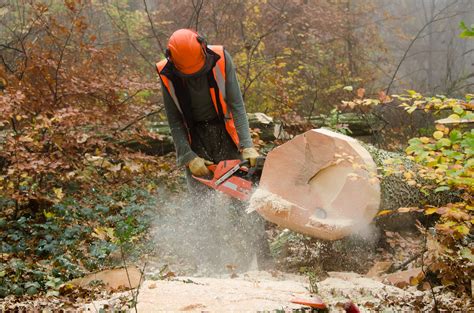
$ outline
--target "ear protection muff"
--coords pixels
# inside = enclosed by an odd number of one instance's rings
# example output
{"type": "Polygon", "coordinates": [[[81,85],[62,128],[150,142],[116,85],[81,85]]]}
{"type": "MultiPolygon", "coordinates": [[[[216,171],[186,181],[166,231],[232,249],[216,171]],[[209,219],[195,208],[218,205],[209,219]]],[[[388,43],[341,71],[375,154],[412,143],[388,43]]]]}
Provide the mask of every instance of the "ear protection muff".
{"type": "Polygon", "coordinates": [[[197,36],[197,40],[201,45],[204,51],[205,51],[205,50],[207,46],[207,42],[205,38],[205,37],[202,36],[197,33],[195,33],[199,36],[197,36]]]}

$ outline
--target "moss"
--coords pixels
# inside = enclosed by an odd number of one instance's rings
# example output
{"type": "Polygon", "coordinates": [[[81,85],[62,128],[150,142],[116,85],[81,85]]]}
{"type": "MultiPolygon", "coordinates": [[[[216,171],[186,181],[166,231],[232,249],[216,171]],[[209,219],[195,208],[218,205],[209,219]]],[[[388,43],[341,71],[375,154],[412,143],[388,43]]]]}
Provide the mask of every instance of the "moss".
{"type": "Polygon", "coordinates": [[[401,153],[391,152],[380,149],[368,144],[361,143],[371,155],[378,168],[379,173],[382,177],[381,182],[381,201],[380,210],[395,210],[401,207],[418,207],[426,205],[440,206],[452,202],[459,200],[459,195],[451,191],[435,192],[431,190],[424,192],[421,190],[421,186],[437,185],[435,183],[415,176],[414,179],[417,184],[413,186],[409,185],[402,173],[411,171],[416,173],[419,166],[401,153]],[[387,167],[386,162],[391,159],[398,161],[403,170],[399,173],[395,173],[388,175],[385,174],[387,167]]]}

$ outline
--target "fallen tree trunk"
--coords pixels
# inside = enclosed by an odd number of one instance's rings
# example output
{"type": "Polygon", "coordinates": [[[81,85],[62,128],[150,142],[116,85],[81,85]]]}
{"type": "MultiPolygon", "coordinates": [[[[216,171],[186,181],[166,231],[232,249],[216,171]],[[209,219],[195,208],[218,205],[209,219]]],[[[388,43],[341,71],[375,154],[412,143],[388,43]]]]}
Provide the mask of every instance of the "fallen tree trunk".
{"type": "Polygon", "coordinates": [[[421,206],[428,203],[437,205],[455,200],[453,193],[446,192],[427,194],[421,192],[417,184],[407,182],[402,174],[383,177],[378,169],[382,168],[385,160],[392,158],[400,158],[404,166],[408,171],[416,166],[409,160],[400,155],[383,151],[370,146],[363,146],[353,138],[323,129],[309,131],[276,148],[268,154],[259,187],[251,199],[250,210],[255,210],[266,219],[289,229],[318,238],[332,240],[340,239],[352,233],[363,230],[374,218],[380,210],[394,210],[400,207],[421,206]]]}
{"type": "MultiPolygon", "coordinates": [[[[162,136],[160,139],[152,138],[143,138],[139,141],[137,140],[122,142],[122,145],[135,151],[139,151],[151,155],[163,155],[174,151],[174,147],[169,126],[166,122],[159,122],[151,125],[150,129],[162,136]]],[[[292,128],[290,124],[284,127],[279,122],[275,122],[273,118],[263,113],[247,113],[250,128],[259,130],[259,138],[267,142],[277,139],[289,139],[289,135],[284,130],[285,127],[292,128]]],[[[347,128],[352,132],[351,136],[364,136],[371,135],[379,126],[378,119],[374,116],[369,114],[361,116],[355,113],[340,113],[335,123],[347,125],[347,128]]],[[[308,119],[308,122],[316,128],[330,126],[330,122],[328,118],[324,116],[315,116],[308,119]]]]}
{"type": "Polygon", "coordinates": [[[332,124],[341,124],[345,125],[350,131],[352,137],[367,136],[372,135],[376,131],[380,130],[382,126],[381,120],[372,113],[363,114],[348,112],[346,113],[341,113],[331,118],[324,116],[315,116],[309,118],[310,123],[316,128],[324,127],[328,127],[332,124]]]}

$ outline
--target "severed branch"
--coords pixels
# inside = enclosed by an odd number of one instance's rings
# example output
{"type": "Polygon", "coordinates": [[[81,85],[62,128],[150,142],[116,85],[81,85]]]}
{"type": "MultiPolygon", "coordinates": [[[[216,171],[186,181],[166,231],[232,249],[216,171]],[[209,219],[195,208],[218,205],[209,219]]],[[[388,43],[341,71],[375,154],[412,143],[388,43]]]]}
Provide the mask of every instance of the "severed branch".
{"type": "Polygon", "coordinates": [[[126,130],[136,123],[150,116],[160,113],[163,109],[163,107],[159,109],[148,113],[136,118],[136,119],[131,122],[118,130],[119,131],[124,131],[126,130]]]}

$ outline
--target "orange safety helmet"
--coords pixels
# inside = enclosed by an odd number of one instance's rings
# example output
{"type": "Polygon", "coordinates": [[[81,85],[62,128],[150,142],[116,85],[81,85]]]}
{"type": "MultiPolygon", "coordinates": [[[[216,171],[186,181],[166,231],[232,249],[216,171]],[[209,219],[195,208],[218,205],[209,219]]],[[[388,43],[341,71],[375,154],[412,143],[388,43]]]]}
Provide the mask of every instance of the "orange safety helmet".
{"type": "Polygon", "coordinates": [[[206,59],[205,49],[206,45],[204,38],[200,36],[197,32],[190,29],[179,29],[173,33],[169,39],[166,53],[166,57],[172,61],[178,71],[188,75],[196,73],[204,67],[206,59]]]}

